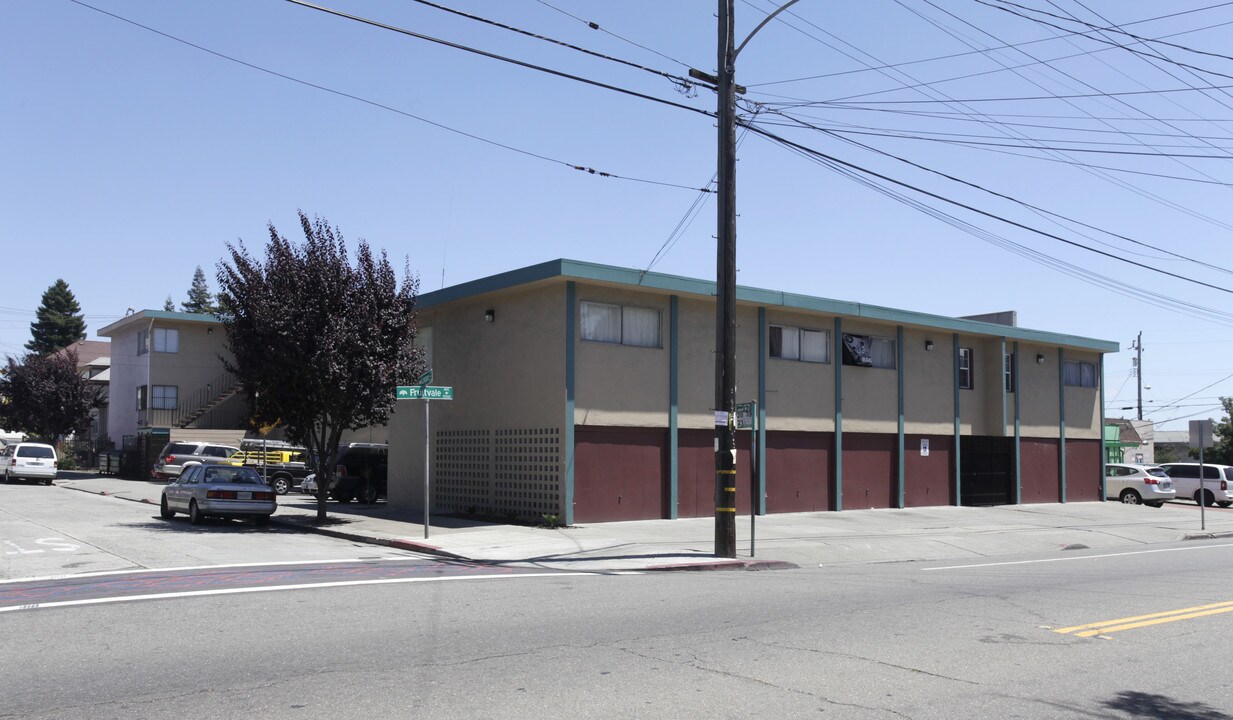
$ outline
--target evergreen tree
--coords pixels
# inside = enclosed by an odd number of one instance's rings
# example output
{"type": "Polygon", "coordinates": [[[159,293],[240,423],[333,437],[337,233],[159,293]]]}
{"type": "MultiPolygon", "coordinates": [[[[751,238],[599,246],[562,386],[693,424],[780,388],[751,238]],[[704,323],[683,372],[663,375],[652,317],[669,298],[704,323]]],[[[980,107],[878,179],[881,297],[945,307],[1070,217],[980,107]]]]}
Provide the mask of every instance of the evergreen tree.
{"type": "Polygon", "coordinates": [[[37,354],[46,354],[68,346],[86,337],[86,327],[80,306],[64,279],[57,279],[42,295],[41,304],[36,313],[36,321],[31,324],[32,340],[25,345],[26,349],[37,354]]]}
{"type": "Polygon", "coordinates": [[[176,309],[175,304],[170,295],[165,299],[163,310],[165,311],[174,312],[176,309]]]}
{"type": "Polygon", "coordinates": [[[218,308],[214,302],[214,297],[210,291],[206,277],[201,266],[197,266],[194,274],[187,301],[180,306],[183,312],[194,313],[217,314],[218,308]]]}

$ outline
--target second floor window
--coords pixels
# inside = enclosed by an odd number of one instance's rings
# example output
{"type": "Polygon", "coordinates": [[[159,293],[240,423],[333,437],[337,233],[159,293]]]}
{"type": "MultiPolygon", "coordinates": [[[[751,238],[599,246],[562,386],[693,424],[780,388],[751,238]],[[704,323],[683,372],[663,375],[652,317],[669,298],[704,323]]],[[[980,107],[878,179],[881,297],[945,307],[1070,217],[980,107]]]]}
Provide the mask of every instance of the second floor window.
{"type": "Polygon", "coordinates": [[[959,387],[962,389],[973,389],[974,385],[973,368],[974,352],[972,348],[966,348],[960,347],[958,357],[958,367],[959,387]]]}
{"type": "Polygon", "coordinates": [[[1094,363],[1071,361],[1065,361],[1063,369],[1064,385],[1071,386],[1097,388],[1096,366],[1094,363]]]}
{"type": "Polygon", "coordinates": [[[588,341],[657,348],[661,347],[661,314],[659,310],[653,309],[589,302],[581,302],[581,339],[588,341]]]}
{"type": "Polygon", "coordinates": [[[819,363],[829,363],[829,332],[824,330],[811,330],[788,326],[771,325],[769,329],[769,357],[819,363]]]}
{"type": "Polygon", "coordinates": [[[153,331],[153,352],[178,353],[178,329],[156,328],[153,331]]]}

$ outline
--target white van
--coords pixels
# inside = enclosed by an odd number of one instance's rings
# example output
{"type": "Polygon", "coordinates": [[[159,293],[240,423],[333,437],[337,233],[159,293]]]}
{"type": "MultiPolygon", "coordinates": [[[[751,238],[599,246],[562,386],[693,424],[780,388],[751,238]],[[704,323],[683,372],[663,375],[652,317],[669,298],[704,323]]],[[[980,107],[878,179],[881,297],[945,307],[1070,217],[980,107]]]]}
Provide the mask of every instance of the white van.
{"type": "Polygon", "coordinates": [[[5,446],[0,453],[0,476],[5,483],[20,479],[26,479],[51,485],[56,477],[58,460],[54,446],[38,443],[22,442],[5,446]]]}
{"type": "MultiPolygon", "coordinates": [[[[1206,502],[1208,506],[1215,504],[1221,507],[1233,506],[1233,466],[1204,463],[1203,488],[1206,494],[1206,502]]],[[[1160,465],[1173,481],[1178,499],[1191,499],[1199,503],[1199,463],[1168,463],[1160,465]]]]}

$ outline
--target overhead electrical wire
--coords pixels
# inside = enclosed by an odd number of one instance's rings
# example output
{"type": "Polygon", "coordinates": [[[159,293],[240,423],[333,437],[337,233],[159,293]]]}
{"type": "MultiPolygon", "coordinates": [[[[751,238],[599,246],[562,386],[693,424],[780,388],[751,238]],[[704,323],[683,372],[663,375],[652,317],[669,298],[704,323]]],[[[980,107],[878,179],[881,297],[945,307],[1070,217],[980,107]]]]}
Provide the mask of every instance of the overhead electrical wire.
{"type": "Polygon", "coordinates": [[[542,66],[427,35],[403,28],[301,0],[284,0],[286,2],[359,23],[426,41],[539,72],[661,104],[714,118],[714,113],[643,93],[542,66]]]}
{"type": "MultiPolygon", "coordinates": [[[[656,75],[669,80],[683,90],[688,91],[698,84],[704,84],[694,80],[651,68],[629,61],[587,49],[573,44],[558,40],[479,16],[443,6],[426,0],[411,0],[414,2],[462,17],[554,44],[591,56],[620,64],[656,75]]],[[[714,91],[714,86],[705,85],[714,91]]]]}
{"type": "MultiPolygon", "coordinates": [[[[1176,259],[1196,264],[1209,269],[1233,275],[1233,269],[1227,268],[1183,255],[1170,250],[1122,235],[1046,209],[1000,192],[992,190],[981,185],[915,162],[908,159],[848,138],[841,138],[859,147],[895,160],[915,168],[938,176],[942,178],[1019,205],[1029,209],[1127,242],[1159,252],[1176,259]]],[[[831,135],[835,131],[819,128],[811,128],[831,135]]]]}
{"type": "Polygon", "coordinates": [[[581,18],[542,0],[537,0],[540,4],[586,25],[593,30],[606,34],[633,46],[654,54],[691,70],[692,66],[663,53],[624,37],[603,27],[598,23],[581,18]]]}
{"type": "Polygon", "coordinates": [[[1030,233],[1038,235],[1124,263],[1178,280],[1227,294],[1233,294],[1233,290],[1164,270],[1097,249],[992,213],[911,184],[862,167],[828,154],[792,141],[755,126],[749,126],[751,131],[781,144],[878,179],[968,211],[1012,226],[1030,233]]]}
{"type": "Polygon", "coordinates": [[[493,140],[430,120],[421,116],[366,98],[305,80],[230,56],[89,4],[80,0],[68,0],[75,4],[219,58],[290,82],[352,100],[409,118],[451,133],[495,147],[598,177],[701,192],[705,190],[685,185],[621,175],[554,158],[493,140]]]}

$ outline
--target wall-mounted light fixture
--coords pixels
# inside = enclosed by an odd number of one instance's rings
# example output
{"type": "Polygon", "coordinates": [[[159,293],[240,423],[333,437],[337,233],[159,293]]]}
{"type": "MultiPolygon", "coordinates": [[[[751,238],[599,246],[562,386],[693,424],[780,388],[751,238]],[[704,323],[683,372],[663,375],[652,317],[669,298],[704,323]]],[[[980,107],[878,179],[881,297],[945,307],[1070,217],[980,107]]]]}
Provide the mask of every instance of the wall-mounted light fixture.
{"type": "Polygon", "coordinates": [[[490,323],[494,322],[495,318],[495,312],[492,308],[485,311],[484,317],[486,322],[490,323]]]}
{"type": "Polygon", "coordinates": [[[1037,354],[1036,359],[1037,364],[1043,364],[1045,361],[1045,356],[1042,354],[1037,354]]]}
{"type": "Polygon", "coordinates": [[[926,340],[925,345],[926,352],[927,351],[931,351],[934,347],[934,342],[931,340],[926,340]]]}

